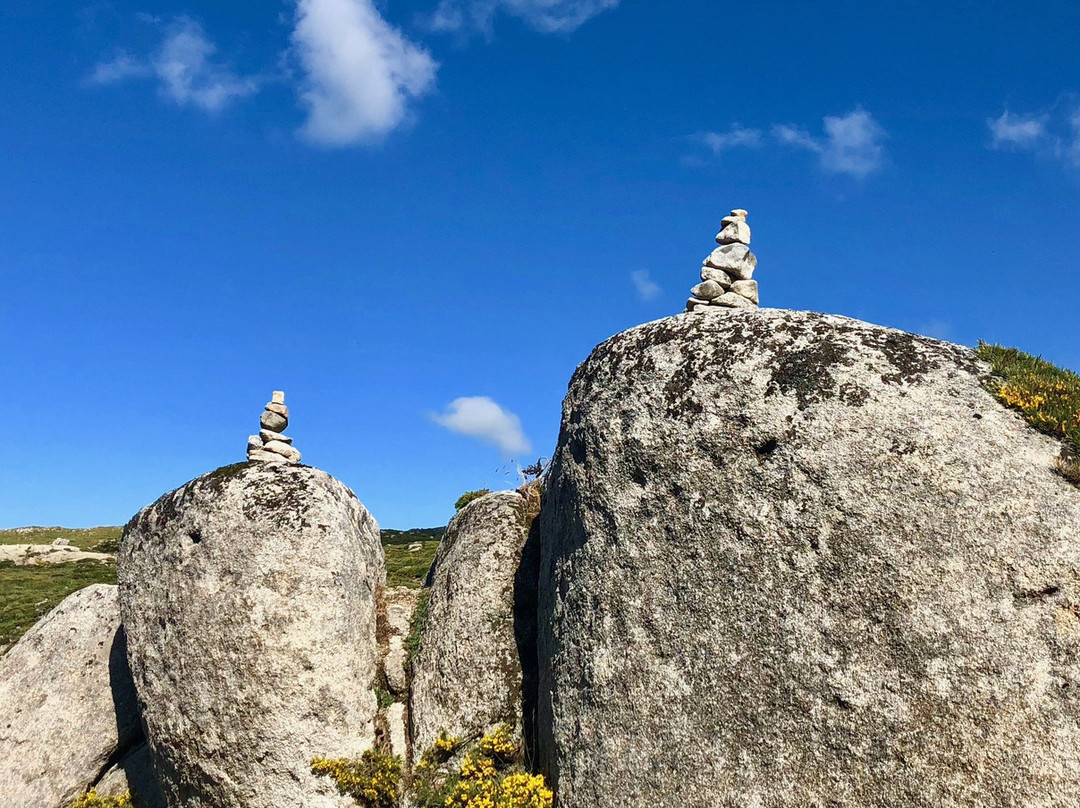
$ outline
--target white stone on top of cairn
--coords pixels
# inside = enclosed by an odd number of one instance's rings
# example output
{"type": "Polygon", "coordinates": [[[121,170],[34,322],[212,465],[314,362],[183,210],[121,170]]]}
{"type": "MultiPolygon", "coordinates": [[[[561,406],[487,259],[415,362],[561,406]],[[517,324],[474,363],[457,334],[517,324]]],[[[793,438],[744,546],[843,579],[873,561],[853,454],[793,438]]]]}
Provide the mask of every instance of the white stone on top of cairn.
{"type": "Polygon", "coordinates": [[[757,307],[759,299],[757,282],[752,279],[758,261],[749,248],[750,228],[746,221],[748,213],[743,209],[733,209],[729,216],[723,218],[721,231],[715,239],[720,246],[713,250],[705,259],[700,274],[701,282],[693,287],[687,305],[687,311],[708,307],[741,308],[757,307]]]}
{"type": "Polygon", "coordinates": [[[281,433],[288,425],[289,410],[284,404],[284,391],[273,391],[271,401],[267,403],[260,417],[260,433],[249,437],[247,448],[247,458],[250,462],[299,463],[302,455],[291,445],[292,438],[281,433]]]}

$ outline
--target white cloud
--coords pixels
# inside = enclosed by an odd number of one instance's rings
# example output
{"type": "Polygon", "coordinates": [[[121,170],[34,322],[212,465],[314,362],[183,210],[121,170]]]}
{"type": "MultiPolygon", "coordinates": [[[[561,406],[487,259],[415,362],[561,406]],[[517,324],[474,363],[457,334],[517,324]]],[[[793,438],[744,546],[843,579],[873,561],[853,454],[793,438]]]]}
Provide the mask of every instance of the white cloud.
{"type": "Polygon", "coordinates": [[[761,145],[761,132],[756,129],[746,128],[736,123],[726,132],[721,133],[715,132],[706,132],[701,136],[707,146],[717,155],[731,148],[740,146],[754,148],[761,145]]]}
{"type": "Polygon", "coordinates": [[[88,82],[94,85],[103,85],[115,83],[131,78],[143,78],[151,76],[153,72],[147,60],[136,57],[121,51],[111,61],[99,63],[89,77],[88,82]]]}
{"type": "Polygon", "coordinates": [[[1046,116],[1039,116],[1017,115],[1006,110],[998,119],[987,119],[987,124],[990,129],[992,137],[991,148],[1013,147],[1022,148],[1034,146],[1046,137],[1046,116]]]}
{"type": "Polygon", "coordinates": [[[306,73],[300,92],[302,102],[308,109],[308,118],[301,131],[305,138],[324,145],[343,146],[376,139],[402,124],[409,112],[409,101],[432,89],[438,65],[428,53],[409,40],[382,17],[371,0],[297,0],[296,27],[292,35],[293,50],[306,73]]]}
{"type": "Polygon", "coordinates": [[[89,84],[100,85],[116,83],[130,79],[157,78],[161,95],[181,106],[191,105],[209,112],[217,112],[234,100],[254,94],[260,88],[257,78],[239,76],[226,67],[213,61],[218,48],[207,38],[199,23],[185,17],[178,17],[164,28],[164,36],[160,47],[148,56],[141,57],[122,52],[112,60],[98,64],[88,79],[89,84]]]}
{"type": "Polygon", "coordinates": [[[659,285],[651,279],[649,271],[644,269],[631,271],[631,278],[633,282],[640,300],[644,302],[654,299],[661,293],[661,289],[659,285]]]}
{"type": "Polygon", "coordinates": [[[242,98],[258,91],[258,83],[254,78],[238,76],[226,68],[211,61],[218,48],[208,40],[199,24],[187,18],[179,18],[170,27],[161,48],[152,60],[153,69],[160,81],[160,90],[178,105],[192,105],[213,113],[221,109],[234,99],[242,98]]]}
{"type": "Polygon", "coordinates": [[[1080,108],[1074,96],[1069,95],[1060,100],[1050,112],[1034,114],[1020,114],[1004,111],[1000,117],[987,119],[991,137],[989,148],[1001,150],[1029,151],[1041,156],[1060,160],[1070,168],[1080,168],[1080,108]],[[1071,106],[1071,111],[1066,113],[1061,110],[1071,106]]]}
{"type": "Polygon", "coordinates": [[[821,158],[822,167],[828,172],[848,174],[857,178],[862,178],[882,167],[884,148],[882,142],[887,134],[866,110],[858,108],[843,117],[826,116],[824,121],[827,143],[821,158]]]}
{"type": "Polygon", "coordinates": [[[804,129],[795,126],[778,124],[772,128],[773,137],[783,144],[808,150],[820,155],[820,167],[828,173],[845,174],[861,179],[879,169],[884,161],[884,149],[883,142],[887,135],[885,131],[867,111],[857,108],[842,117],[826,116],[823,120],[824,136],[817,139],[804,129]]]}
{"type": "Polygon", "coordinates": [[[820,154],[825,150],[806,130],[790,125],[777,124],[772,127],[773,136],[781,143],[807,149],[820,154]]]}
{"type": "Polygon", "coordinates": [[[457,398],[449,404],[445,413],[432,415],[432,420],[453,432],[475,438],[498,447],[504,454],[509,455],[529,452],[531,447],[522,430],[520,419],[512,413],[503,409],[489,397],[483,396],[457,398]]]}
{"type": "Polygon", "coordinates": [[[437,31],[464,31],[475,30],[490,33],[494,17],[499,11],[520,18],[536,30],[544,33],[571,32],[593,17],[618,5],[619,0],[441,0],[436,10],[429,20],[430,27],[437,31]]]}

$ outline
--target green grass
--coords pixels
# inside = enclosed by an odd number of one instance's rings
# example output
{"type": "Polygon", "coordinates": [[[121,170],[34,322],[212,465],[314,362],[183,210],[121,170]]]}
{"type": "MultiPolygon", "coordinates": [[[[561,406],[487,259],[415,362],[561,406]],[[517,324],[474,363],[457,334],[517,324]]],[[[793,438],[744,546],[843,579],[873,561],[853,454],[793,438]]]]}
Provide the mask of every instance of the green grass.
{"type": "Polygon", "coordinates": [[[17,566],[11,562],[0,563],[0,647],[14,643],[46,613],[73,592],[96,583],[116,584],[115,564],[86,560],[77,562],[36,566],[17,566]]]}
{"type": "Polygon", "coordinates": [[[1063,441],[1065,449],[1056,469],[1073,482],[1080,484],[1080,376],[1070,370],[1059,368],[1051,363],[1013,348],[980,343],[977,349],[978,356],[990,363],[996,377],[990,391],[1003,403],[1022,412],[1034,427],[1063,441]]]}
{"type": "Polygon", "coordinates": [[[72,545],[84,551],[105,552],[116,552],[116,546],[121,536],[123,528],[119,526],[98,527],[83,529],[73,529],[58,527],[35,527],[0,530],[0,544],[50,544],[57,538],[67,539],[72,545]]]}
{"type": "Polygon", "coordinates": [[[410,552],[407,545],[392,544],[383,546],[386,559],[387,579],[386,586],[391,587],[399,587],[420,588],[434,559],[439,543],[438,541],[423,541],[420,550],[410,552]]]}

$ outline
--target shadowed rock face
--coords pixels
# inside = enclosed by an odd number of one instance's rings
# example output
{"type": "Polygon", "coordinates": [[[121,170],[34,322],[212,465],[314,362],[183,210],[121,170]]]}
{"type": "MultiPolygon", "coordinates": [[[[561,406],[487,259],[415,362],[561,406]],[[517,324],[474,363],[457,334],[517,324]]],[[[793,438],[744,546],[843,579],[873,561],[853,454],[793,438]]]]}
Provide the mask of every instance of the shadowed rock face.
{"type": "Polygon", "coordinates": [[[0,804],[8,808],[64,808],[98,781],[101,774],[142,738],[131,675],[128,669],[116,587],[100,583],[78,591],[63,600],[0,659],[0,804]]]}
{"type": "Polygon", "coordinates": [[[535,682],[534,625],[528,616],[535,613],[536,558],[527,548],[532,517],[526,497],[514,490],[487,494],[463,507],[448,526],[433,567],[430,601],[412,668],[411,705],[412,745],[415,760],[435,742],[441,732],[469,739],[505,722],[521,730],[523,721],[532,729],[531,697],[535,682]]]}
{"type": "Polygon", "coordinates": [[[301,466],[255,463],[232,466],[204,475],[146,507],[126,526],[118,558],[121,604],[133,677],[147,727],[153,761],[171,808],[206,806],[264,808],[295,804],[319,808],[350,805],[327,780],[310,774],[311,757],[354,757],[373,743],[376,702],[372,688],[376,674],[376,593],[386,578],[377,525],[349,489],[322,471],[301,466]]]}
{"type": "Polygon", "coordinates": [[[541,760],[555,780],[561,808],[741,806],[1080,806],[1080,492],[1049,470],[1060,447],[999,405],[981,386],[987,369],[965,348],[843,318],[776,310],[689,313],[633,328],[599,346],[572,379],[540,524],[542,551],[539,622],[541,760]]]}

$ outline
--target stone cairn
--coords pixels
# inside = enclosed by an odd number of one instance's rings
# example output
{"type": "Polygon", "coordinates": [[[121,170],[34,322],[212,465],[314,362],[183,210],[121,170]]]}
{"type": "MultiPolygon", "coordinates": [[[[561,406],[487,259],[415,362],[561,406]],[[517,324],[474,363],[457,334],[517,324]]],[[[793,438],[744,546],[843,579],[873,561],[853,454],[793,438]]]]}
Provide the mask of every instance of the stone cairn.
{"type": "Polygon", "coordinates": [[[749,226],[746,221],[747,210],[736,209],[722,220],[721,230],[715,238],[719,246],[704,260],[700,275],[701,282],[691,289],[691,296],[687,303],[687,312],[714,306],[732,308],[757,307],[759,302],[757,282],[751,279],[757,264],[757,259],[748,247],[751,235],[749,226]]]}
{"type": "Polygon", "coordinates": [[[260,434],[250,436],[247,445],[247,459],[252,462],[265,462],[298,464],[301,459],[301,453],[292,446],[292,438],[282,434],[288,423],[289,410],[284,404],[284,391],[273,391],[271,402],[267,404],[260,418],[260,434]]]}

